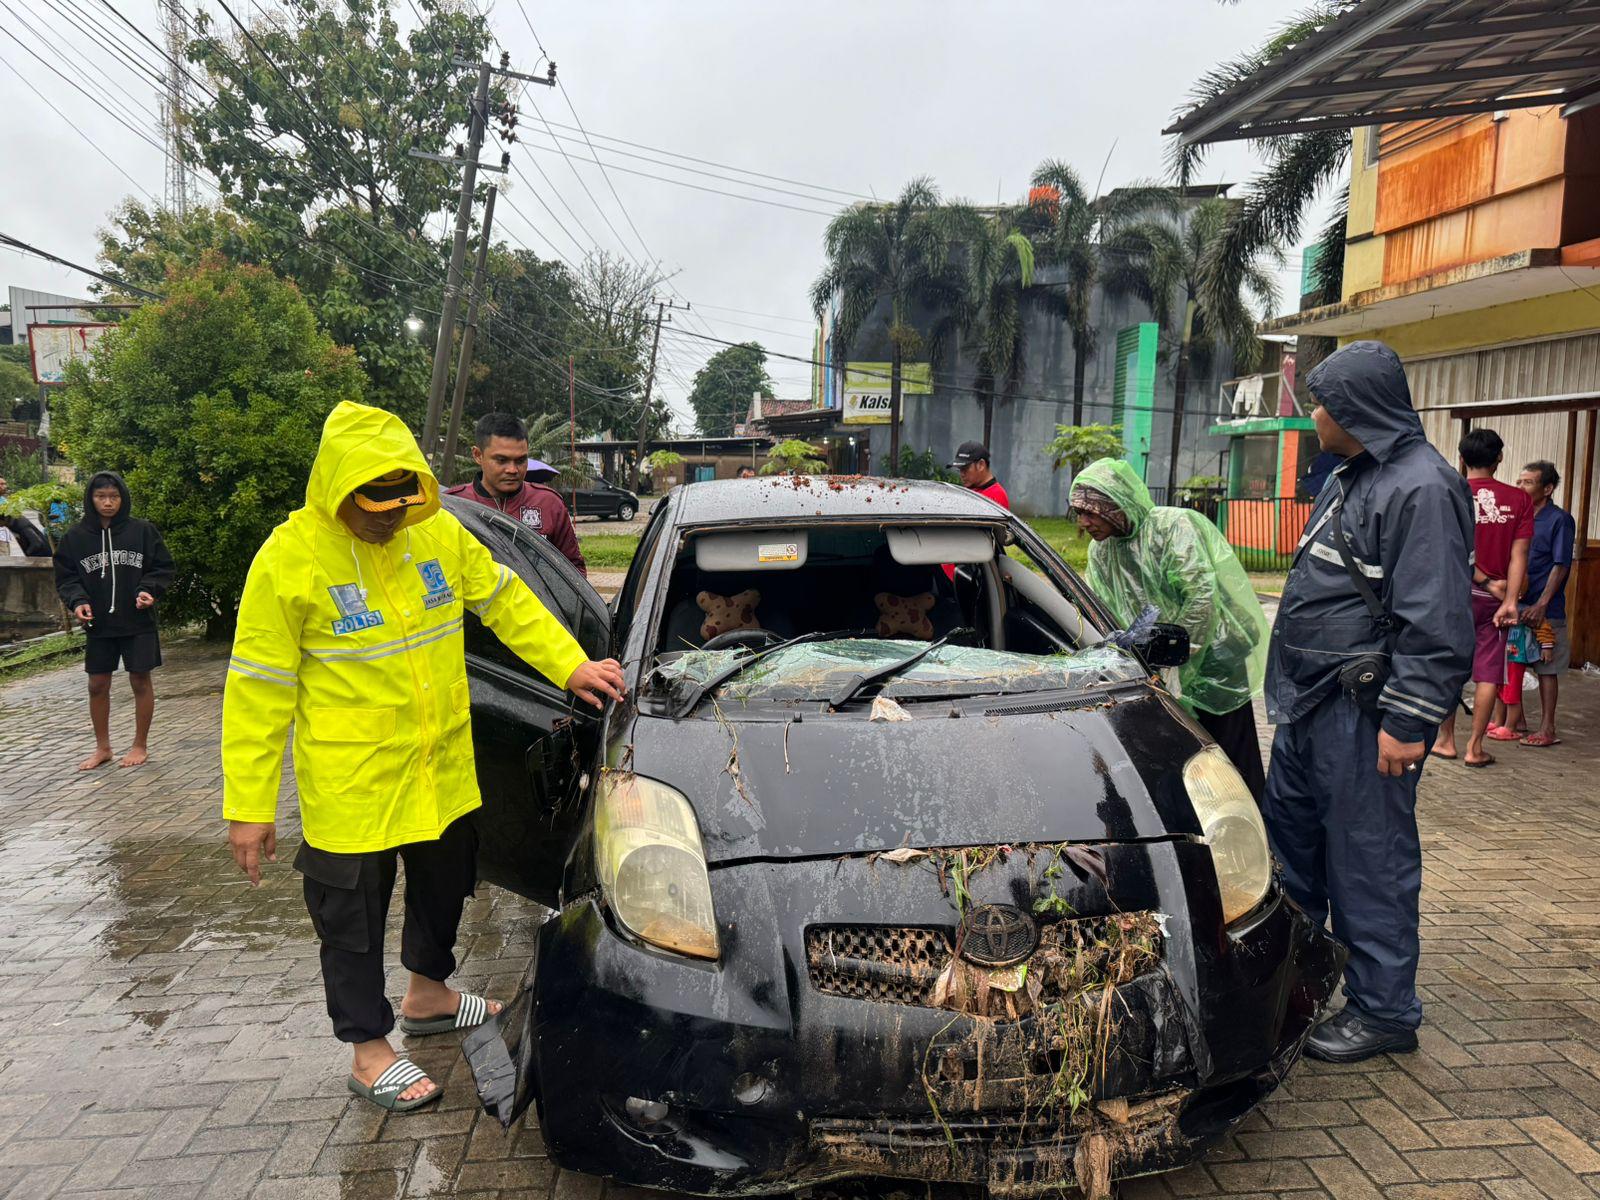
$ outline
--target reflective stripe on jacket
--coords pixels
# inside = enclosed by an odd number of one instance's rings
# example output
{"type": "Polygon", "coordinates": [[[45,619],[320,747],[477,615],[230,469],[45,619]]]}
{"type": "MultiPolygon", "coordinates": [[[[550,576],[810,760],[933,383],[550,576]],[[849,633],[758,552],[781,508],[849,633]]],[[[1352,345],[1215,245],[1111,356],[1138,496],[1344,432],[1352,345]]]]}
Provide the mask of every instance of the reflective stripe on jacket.
{"type": "Polygon", "coordinates": [[[463,611],[472,611],[512,650],[561,687],[587,655],[518,577],[499,563],[452,515],[440,509],[437,484],[401,420],[381,410],[345,401],[327,418],[304,504],[275,529],[252,562],[241,604],[224,697],[222,752],[226,819],[269,823],[275,819],[284,744],[293,723],[295,768],[305,840],[317,849],[354,853],[436,838],[457,817],[479,806],[462,635],[463,611]],[[358,485],[400,467],[419,471],[428,502],[410,509],[401,531],[382,546],[358,541],[336,515],[340,503],[358,485]]]}

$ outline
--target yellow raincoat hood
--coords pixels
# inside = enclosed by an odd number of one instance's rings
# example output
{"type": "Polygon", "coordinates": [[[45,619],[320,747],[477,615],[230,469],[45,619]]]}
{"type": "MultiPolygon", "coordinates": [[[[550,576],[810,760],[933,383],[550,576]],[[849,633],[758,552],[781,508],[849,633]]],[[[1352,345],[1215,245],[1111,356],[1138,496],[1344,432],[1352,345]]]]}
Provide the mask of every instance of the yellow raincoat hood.
{"type": "Polygon", "coordinates": [[[352,854],[437,838],[450,823],[479,806],[463,641],[464,612],[475,614],[510,649],[562,688],[587,655],[521,580],[440,506],[438,486],[404,423],[385,411],[345,401],[329,415],[307,487],[306,504],[275,529],[252,563],[243,596],[224,698],[223,727],[224,816],[232,821],[274,821],[284,747],[292,724],[296,780],[306,842],[319,849],[352,854]],[[385,544],[357,540],[336,513],[353,488],[397,468],[417,470],[428,502],[408,509],[401,530],[385,544]]]}
{"type": "Polygon", "coordinates": [[[402,528],[417,526],[440,512],[439,486],[407,426],[395,415],[384,410],[344,400],[328,416],[306,489],[305,508],[337,529],[344,529],[336,511],[354,489],[388,472],[402,468],[418,471],[427,502],[407,509],[402,528]]]}

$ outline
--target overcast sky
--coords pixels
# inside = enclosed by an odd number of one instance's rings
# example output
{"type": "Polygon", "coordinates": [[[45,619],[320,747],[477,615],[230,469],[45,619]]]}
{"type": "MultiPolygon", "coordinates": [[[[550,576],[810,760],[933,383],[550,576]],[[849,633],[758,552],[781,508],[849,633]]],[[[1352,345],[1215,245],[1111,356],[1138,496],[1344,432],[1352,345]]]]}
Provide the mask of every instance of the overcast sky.
{"type": "MultiPolygon", "coordinates": [[[[717,346],[677,331],[760,341],[772,351],[809,357],[811,323],[805,294],[820,265],[820,238],[829,212],[855,194],[890,198],[914,175],[932,175],[946,196],[986,203],[1023,199],[1031,172],[1043,158],[1061,158],[1107,188],[1161,173],[1164,125],[1196,77],[1210,65],[1255,44],[1301,6],[1297,0],[1159,0],[999,2],[992,0],[812,0],[804,4],[718,0],[494,1],[490,25],[517,67],[533,68],[541,55],[523,11],[558,68],[566,93],[529,88],[515,174],[496,217],[499,236],[575,262],[591,245],[659,261],[694,312],[677,316],[663,340],[664,392],[679,411],[694,371],[717,346]],[[534,103],[549,121],[573,125],[569,99],[610,170],[564,161],[531,113],[534,103]],[[622,167],[761,199],[735,199],[628,173],[622,167]],[[748,187],[682,169],[728,175],[758,171],[799,183],[750,178],[748,187]],[[671,158],[675,153],[726,165],[713,167],[671,158]]],[[[93,101],[31,56],[41,43],[13,14],[0,7],[0,36],[0,112],[5,113],[5,168],[0,171],[0,231],[91,266],[104,216],[129,192],[163,193],[154,89],[60,15],[79,7],[107,20],[103,0],[3,0],[51,41],[52,64],[109,104],[93,101]],[[117,106],[157,144],[142,141],[112,117],[117,106]]],[[[85,280],[45,262],[0,249],[0,283],[79,293],[85,280]]],[[[1247,146],[1225,144],[1211,154],[1206,179],[1244,180],[1256,164],[1247,146]]],[[[805,396],[810,368],[776,358],[770,363],[780,396],[805,396]]],[[[111,0],[160,41],[155,0],[111,0]]],[[[1293,307],[1299,266],[1297,248],[1284,274],[1284,304],[1293,307]]],[[[397,0],[402,25],[415,23],[408,0],[397,0]]],[[[229,1],[241,17],[258,9],[252,0],[229,1]]],[[[573,159],[590,156],[581,141],[566,146],[573,159]]]]}

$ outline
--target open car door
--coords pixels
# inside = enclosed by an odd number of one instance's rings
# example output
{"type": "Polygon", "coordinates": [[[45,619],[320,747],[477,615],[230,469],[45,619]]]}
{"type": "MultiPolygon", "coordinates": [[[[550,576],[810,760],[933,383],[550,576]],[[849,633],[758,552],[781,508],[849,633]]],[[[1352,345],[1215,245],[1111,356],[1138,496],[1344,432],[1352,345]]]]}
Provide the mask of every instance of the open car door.
{"type": "MultiPolygon", "coordinates": [[[[595,746],[598,729],[597,713],[523,662],[473,615],[466,613],[464,631],[477,776],[484,806],[478,811],[479,877],[548,906],[556,906],[563,867],[582,816],[579,780],[595,746]]],[[[567,628],[592,660],[608,656],[611,638],[610,614],[600,596],[548,540],[495,510],[472,501],[444,497],[445,506],[488,548],[495,559],[515,572],[567,628]]]]}

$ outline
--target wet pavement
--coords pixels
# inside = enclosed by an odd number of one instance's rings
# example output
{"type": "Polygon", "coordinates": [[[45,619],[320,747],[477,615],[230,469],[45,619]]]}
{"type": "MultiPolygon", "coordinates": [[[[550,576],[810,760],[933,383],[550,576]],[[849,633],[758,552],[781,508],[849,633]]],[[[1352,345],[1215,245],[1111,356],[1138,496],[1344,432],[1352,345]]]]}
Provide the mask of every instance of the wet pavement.
{"type": "MultiPolygon", "coordinates": [[[[281,856],[255,891],[238,874],[223,844],[217,750],[224,654],[192,642],[169,646],[148,767],[77,775],[72,768],[90,747],[78,664],[0,687],[4,744],[0,808],[0,1196],[337,1198],[352,1200],[418,1195],[636,1200],[646,1194],[556,1173],[530,1120],[507,1132],[482,1115],[454,1035],[410,1041],[410,1054],[447,1088],[440,1106],[390,1118],[345,1092],[346,1057],[328,1032],[311,929],[289,861],[300,838],[288,786],[279,821],[281,856]]],[[[1178,1196],[1330,1196],[1340,1200],[1523,1200],[1600,1195],[1600,823],[1594,779],[1600,756],[1573,736],[1600,718],[1600,682],[1569,674],[1563,708],[1566,745],[1545,752],[1500,746],[1501,767],[1483,772],[1434,763],[1423,779],[1420,813],[1426,853],[1422,987],[1427,1013],[1422,1052],[1342,1069],[1303,1062],[1280,1093],[1197,1168],[1124,1188],[1128,1200],[1178,1196]]],[[[459,983],[509,1000],[527,964],[533,905],[484,886],[462,923],[459,983]]],[[[113,696],[113,741],[127,744],[132,708],[120,679],[113,696]]],[[[389,947],[391,997],[403,992],[396,923],[389,947]]]]}

